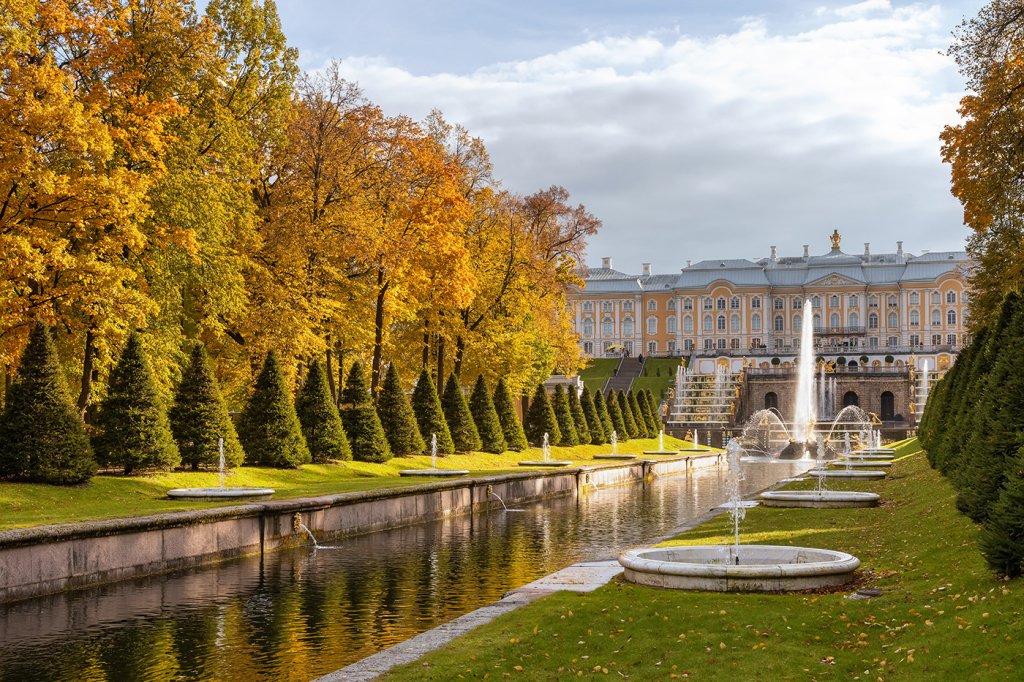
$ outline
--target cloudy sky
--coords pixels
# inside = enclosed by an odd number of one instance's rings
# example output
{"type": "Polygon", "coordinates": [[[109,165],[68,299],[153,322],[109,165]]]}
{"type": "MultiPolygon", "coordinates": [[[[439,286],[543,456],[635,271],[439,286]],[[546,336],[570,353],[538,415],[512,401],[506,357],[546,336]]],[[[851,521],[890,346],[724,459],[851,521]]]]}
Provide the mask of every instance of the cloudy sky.
{"type": "Polygon", "coordinates": [[[601,256],[614,255],[616,269],[636,273],[646,261],[659,273],[677,272],[690,259],[763,257],[777,244],[780,255],[827,252],[833,228],[843,234],[844,252],[893,252],[898,239],[908,251],[961,249],[966,234],[958,202],[950,195],[948,166],[941,162],[938,135],[945,125],[957,122],[956,105],[965,88],[951,60],[939,53],[949,45],[952,28],[981,9],[982,2],[909,3],[898,0],[868,0],[857,4],[795,0],[578,0],[564,1],[284,0],[278,3],[289,42],[300,49],[303,69],[320,69],[333,58],[342,60],[342,72],[388,113],[422,118],[434,107],[484,140],[505,188],[524,194],[559,183],[605,223],[588,248],[588,265],[598,265],[601,256]]]}

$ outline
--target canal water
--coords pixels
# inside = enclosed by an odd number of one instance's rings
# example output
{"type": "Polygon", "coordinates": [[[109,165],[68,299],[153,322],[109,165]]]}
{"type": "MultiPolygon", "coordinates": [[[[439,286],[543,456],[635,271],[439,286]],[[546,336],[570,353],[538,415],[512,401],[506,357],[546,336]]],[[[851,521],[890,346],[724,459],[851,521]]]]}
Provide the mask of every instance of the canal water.
{"type": "MultiPolygon", "coordinates": [[[[285,681],[306,682],[501,598],[504,593],[583,559],[609,558],[622,549],[664,537],[725,501],[724,473],[721,468],[616,487],[528,504],[515,513],[496,510],[331,542],[335,548],[314,550],[309,545],[227,561],[208,567],[121,582],[105,586],[0,606],[0,680],[18,682],[176,680],[285,681]]],[[[745,463],[744,494],[753,493],[808,468],[810,463],[745,463]]]]}

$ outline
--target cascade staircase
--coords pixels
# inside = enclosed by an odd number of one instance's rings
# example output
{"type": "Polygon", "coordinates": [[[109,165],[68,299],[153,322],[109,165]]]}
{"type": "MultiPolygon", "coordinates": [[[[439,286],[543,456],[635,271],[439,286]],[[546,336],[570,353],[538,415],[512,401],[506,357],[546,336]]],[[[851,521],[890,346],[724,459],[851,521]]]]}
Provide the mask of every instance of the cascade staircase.
{"type": "Polygon", "coordinates": [[[620,390],[628,392],[635,378],[641,375],[643,368],[643,363],[638,358],[632,357],[624,357],[620,360],[617,373],[606,381],[602,391],[606,394],[609,389],[613,389],[617,394],[620,390]]]}

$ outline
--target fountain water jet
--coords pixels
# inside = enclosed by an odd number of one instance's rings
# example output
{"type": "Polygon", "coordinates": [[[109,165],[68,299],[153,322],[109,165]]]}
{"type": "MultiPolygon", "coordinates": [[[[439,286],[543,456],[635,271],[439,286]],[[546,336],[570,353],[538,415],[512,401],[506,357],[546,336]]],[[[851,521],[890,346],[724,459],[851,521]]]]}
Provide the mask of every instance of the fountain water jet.
{"type": "Polygon", "coordinates": [[[470,472],[468,470],[446,469],[436,469],[436,462],[438,449],[436,432],[431,436],[431,462],[432,468],[423,470],[405,469],[399,471],[400,476],[419,476],[449,478],[466,475],[470,472]]]}
{"type": "Polygon", "coordinates": [[[659,429],[658,442],[658,449],[653,451],[644,451],[644,455],[675,455],[679,454],[679,450],[665,450],[664,445],[664,431],[659,429]]]}
{"type": "Polygon", "coordinates": [[[599,454],[594,456],[594,459],[625,460],[629,460],[636,459],[636,455],[624,454],[619,454],[617,451],[617,432],[613,430],[610,438],[610,442],[612,451],[611,454],[599,454]]]}
{"type": "Polygon", "coordinates": [[[546,431],[543,435],[542,448],[544,459],[540,461],[520,461],[518,466],[543,467],[566,467],[572,465],[571,461],[550,460],[550,448],[549,435],[546,431]]]}
{"type": "Polygon", "coordinates": [[[168,490],[167,496],[172,499],[184,499],[198,501],[219,501],[239,499],[269,499],[276,490],[269,488],[241,487],[224,487],[224,481],[226,464],[223,450],[224,440],[221,436],[218,440],[218,469],[219,487],[213,488],[185,488],[168,490]]]}

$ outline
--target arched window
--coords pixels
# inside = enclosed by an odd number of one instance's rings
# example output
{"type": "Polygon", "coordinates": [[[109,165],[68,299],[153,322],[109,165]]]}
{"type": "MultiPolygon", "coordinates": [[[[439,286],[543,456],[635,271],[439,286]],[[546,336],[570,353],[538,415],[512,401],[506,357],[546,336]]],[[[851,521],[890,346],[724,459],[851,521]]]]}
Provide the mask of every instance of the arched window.
{"type": "Polygon", "coordinates": [[[931,325],[936,326],[941,325],[941,311],[938,309],[933,309],[931,312],[931,325]]]}
{"type": "Polygon", "coordinates": [[[614,322],[610,317],[606,317],[602,323],[602,334],[605,336],[614,336],[614,322]]]}
{"type": "Polygon", "coordinates": [[[804,303],[804,299],[799,296],[792,298],[792,306],[793,310],[802,310],[804,303]]]}
{"type": "Polygon", "coordinates": [[[710,297],[704,297],[703,300],[703,306],[702,306],[704,310],[712,310],[714,306],[713,299],[710,297]]]}
{"type": "Polygon", "coordinates": [[[878,313],[873,312],[869,314],[868,321],[868,328],[874,330],[878,329],[879,323],[878,313]]]}
{"type": "Polygon", "coordinates": [[[813,329],[818,330],[816,329],[821,329],[822,325],[822,319],[820,314],[814,314],[813,319],[813,329]]]}
{"type": "Polygon", "coordinates": [[[918,326],[920,323],[920,316],[919,311],[913,309],[910,313],[910,326],[918,326]]]}
{"type": "Polygon", "coordinates": [[[736,332],[740,332],[740,316],[737,314],[732,314],[730,320],[730,331],[736,332]]]}
{"type": "Polygon", "coordinates": [[[684,298],[683,301],[683,309],[687,311],[693,310],[693,302],[691,298],[684,298]]]}
{"type": "Polygon", "coordinates": [[[593,322],[590,318],[586,318],[583,322],[583,332],[585,336],[593,336],[594,331],[594,327],[593,322]]]}
{"type": "Polygon", "coordinates": [[[583,305],[583,310],[586,312],[592,312],[594,307],[593,302],[589,301],[585,301],[583,305]]]}
{"type": "Polygon", "coordinates": [[[726,308],[726,299],[723,297],[719,297],[717,300],[716,305],[718,310],[725,310],[726,308]]]}
{"type": "Polygon", "coordinates": [[[879,300],[877,295],[872,295],[868,297],[868,308],[877,308],[879,304],[879,300]]]}
{"type": "Polygon", "coordinates": [[[775,310],[784,310],[784,299],[780,297],[776,297],[773,302],[773,306],[775,310]]]}
{"type": "Polygon", "coordinates": [[[602,304],[602,312],[612,312],[614,307],[613,302],[609,301],[603,301],[602,304]]]}
{"type": "Polygon", "coordinates": [[[895,405],[894,394],[888,391],[884,391],[881,396],[881,421],[894,421],[894,411],[895,405]]]}
{"type": "Polygon", "coordinates": [[[815,309],[820,309],[822,305],[820,296],[814,296],[812,299],[812,307],[815,309]]]}
{"type": "Polygon", "coordinates": [[[957,314],[955,310],[947,310],[947,325],[951,326],[955,326],[957,323],[957,314]]]}
{"type": "Polygon", "coordinates": [[[725,315],[719,315],[717,319],[717,331],[726,331],[726,319],[725,315]]]}
{"type": "Polygon", "coordinates": [[[705,315],[703,319],[703,329],[702,329],[705,333],[713,331],[714,327],[714,323],[712,315],[705,315]]]}
{"type": "Polygon", "coordinates": [[[898,327],[898,314],[894,312],[890,312],[888,315],[888,327],[894,329],[898,327]]]}
{"type": "Polygon", "coordinates": [[[932,291],[930,298],[930,304],[937,305],[941,303],[941,294],[937,291],[932,291]]]}
{"type": "Polygon", "coordinates": [[[835,295],[831,295],[829,306],[832,308],[840,308],[840,301],[839,296],[835,295]]]}
{"type": "Polygon", "coordinates": [[[851,327],[859,327],[859,314],[855,311],[850,313],[849,319],[849,323],[851,327]]]}
{"type": "Polygon", "coordinates": [[[920,304],[920,296],[919,292],[912,292],[909,296],[909,303],[912,305],[916,305],[920,304]]]}
{"type": "Polygon", "coordinates": [[[853,391],[849,391],[844,394],[843,399],[843,407],[854,406],[858,406],[859,402],[858,395],[853,391]]]}
{"type": "Polygon", "coordinates": [[[751,319],[751,330],[757,332],[761,331],[761,324],[762,322],[760,314],[754,314],[751,319]]]}
{"type": "Polygon", "coordinates": [[[675,334],[677,331],[677,323],[675,315],[668,317],[666,321],[666,329],[667,333],[671,334],[675,334]]]}
{"type": "Polygon", "coordinates": [[[956,292],[951,290],[946,293],[946,304],[955,304],[957,300],[957,296],[956,292]]]}
{"type": "Polygon", "coordinates": [[[753,309],[761,309],[761,299],[758,295],[750,299],[750,307],[753,309]]]}
{"type": "Polygon", "coordinates": [[[735,296],[730,299],[730,309],[736,310],[740,309],[740,298],[735,296]]]}
{"type": "Polygon", "coordinates": [[[779,332],[784,331],[784,319],[782,315],[777,315],[774,319],[774,331],[779,332]]]}
{"type": "Polygon", "coordinates": [[[693,333],[693,319],[691,315],[686,315],[683,319],[683,331],[689,333],[693,333]]]}
{"type": "Polygon", "coordinates": [[[833,312],[830,316],[830,327],[837,328],[841,326],[841,318],[838,312],[833,312]]]}
{"type": "Polygon", "coordinates": [[[776,393],[772,392],[767,392],[764,397],[764,409],[778,409],[778,397],[776,393]]]}
{"type": "Polygon", "coordinates": [[[634,335],[634,323],[631,318],[627,318],[623,321],[622,328],[622,333],[624,337],[629,337],[634,335]]]}
{"type": "Polygon", "coordinates": [[[657,309],[657,303],[656,301],[652,299],[647,302],[647,310],[650,311],[656,311],[657,309]]]}
{"type": "Polygon", "coordinates": [[[657,318],[654,316],[649,316],[647,320],[647,334],[652,335],[657,333],[657,318]]]}
{"type": "Polygon", "coordinates": [[[895,295],[890,295],[887,300],[887,304],[889,308],[894,308],[898,307],[898,297],[895,295]]]}
{"type": "Polygon", "coordinates": [[[850,307],[855,307],[859,306],[859,299],[857,295],[851,295],[849,299],[849,303],[850,307]]]}
{"type": "Polygon", "coordinates": [[[796,314],[793,318],[793,332],[802,332],[802,314],[796,314]]]}
{"type": "Polygon", "coordinates": [[[675,311],[676,309],[676,302],[674,298],[668,300],[666,307],[668,311],[675,311]]]}

